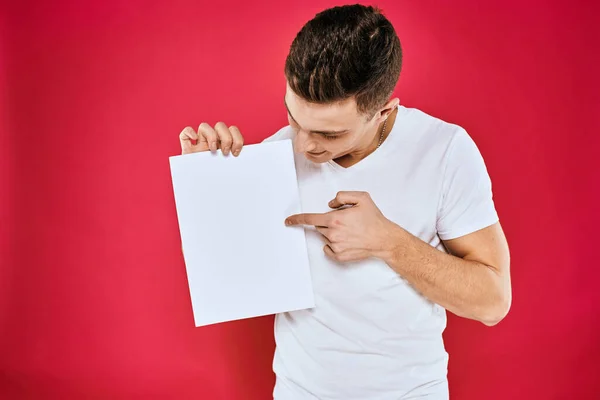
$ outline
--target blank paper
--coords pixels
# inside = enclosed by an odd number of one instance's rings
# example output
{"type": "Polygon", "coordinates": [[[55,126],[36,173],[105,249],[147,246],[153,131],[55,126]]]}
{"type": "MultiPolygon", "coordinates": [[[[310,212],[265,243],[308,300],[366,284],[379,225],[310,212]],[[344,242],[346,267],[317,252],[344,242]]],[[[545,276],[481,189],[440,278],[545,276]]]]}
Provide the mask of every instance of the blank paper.
{"type": "Polygon", "coordinates": [[[221,151],[195,153],[170,157],[171,175],[195,323],[198,326],[315,307],[304,229],[284,226],[285,217],[301,212],[301,208],[291,139],[278,141],[245,146],[238,157],[224,156],[221,151]]]}

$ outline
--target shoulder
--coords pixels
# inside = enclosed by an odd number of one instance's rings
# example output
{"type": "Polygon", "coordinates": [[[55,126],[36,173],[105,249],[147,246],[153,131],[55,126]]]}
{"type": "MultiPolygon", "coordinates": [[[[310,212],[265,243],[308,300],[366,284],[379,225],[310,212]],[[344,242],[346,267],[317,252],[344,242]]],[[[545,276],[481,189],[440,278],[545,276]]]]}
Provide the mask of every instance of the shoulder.
{"type": "Polygon", "coordinates": [[[286,125],[270,136],[269,136],[263,140],[262,141],[263,143],[268,142],[287,139],[292,139],[293,137],[293,130],[290,125],[286,125]]]}
{"type": "Polygon", "coordinates": [[[403,113],[404,124],[411,137],[415,140],[429,147],[448,148],[457,137],[461,137],[468,136],[466,131],[463,127],[459,125],[434,116],[417,108],[404,108],[403,113]]]}
{"type": "Polygon", "coordinates": [[[404,107],[402,110],[400,129],[405,132],[400,136],[404,137],[404,143],[408,142],[412,144],[412,150],[423,156],[436,160],[447,162],[451,159],[456,157],[460,158],[461,154],[468,153],[478,153],[478,149],[473,139],[464,127],[437,117],[416,108],[408,108],[404,107]]]}

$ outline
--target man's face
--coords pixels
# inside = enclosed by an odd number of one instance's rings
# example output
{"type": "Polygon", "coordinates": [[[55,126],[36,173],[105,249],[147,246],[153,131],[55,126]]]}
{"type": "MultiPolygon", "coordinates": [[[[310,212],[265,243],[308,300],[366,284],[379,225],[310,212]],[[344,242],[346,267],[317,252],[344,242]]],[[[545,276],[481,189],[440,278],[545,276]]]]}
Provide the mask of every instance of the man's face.
{"type": "Polygon", "coordinates": [[[286,85],[285,101],[288,112],[288,120],[291,126],[295,130],[294,145],[294,151],[304,153],[305,157],[314,162],[321,163],[344,156],[351,153],[358,152],[373,140],[371,132],[373,132],[380,121],[376,116],[368,121],[363,114],[359,114],[356,105],[355,99],[351,98],[342,102],[327,104],[313,104],[299,97],[286,85]]]}

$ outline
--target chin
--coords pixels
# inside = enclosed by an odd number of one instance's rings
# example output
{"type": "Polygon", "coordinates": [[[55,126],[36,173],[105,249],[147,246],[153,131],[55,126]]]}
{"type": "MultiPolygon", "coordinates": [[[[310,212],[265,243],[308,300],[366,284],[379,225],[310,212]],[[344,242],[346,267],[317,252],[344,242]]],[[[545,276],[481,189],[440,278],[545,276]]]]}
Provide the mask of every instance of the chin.
{"type": "Polygon", "coordinates": [[[330,153],[326,151],[321,154],[318,154],[314,155],[310,153],[306,152],[304,154],[305,158],[314,162],[318,163],[322,163],[326,162],[330,160],[330,153]]]}

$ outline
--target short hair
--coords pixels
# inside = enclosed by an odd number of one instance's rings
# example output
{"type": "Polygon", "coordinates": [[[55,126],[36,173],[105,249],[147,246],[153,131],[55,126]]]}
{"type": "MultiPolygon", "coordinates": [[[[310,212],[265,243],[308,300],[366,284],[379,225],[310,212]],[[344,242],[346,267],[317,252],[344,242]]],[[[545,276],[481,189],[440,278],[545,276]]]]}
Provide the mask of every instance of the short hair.
{"type": "Polygon", "coordinates": [[[285,75],[292,90],[300,97],[310,102],[321,104],[346,100],[354,95],[359,113],[373,116],[379,107],[383,106],[390,98],[398,81],[402,63],[402,51],[400,42],[393,26],[378,7],[357,4],[329,8],[319,13],[304,25],[292,42],[285,64],[285,75]]]}

